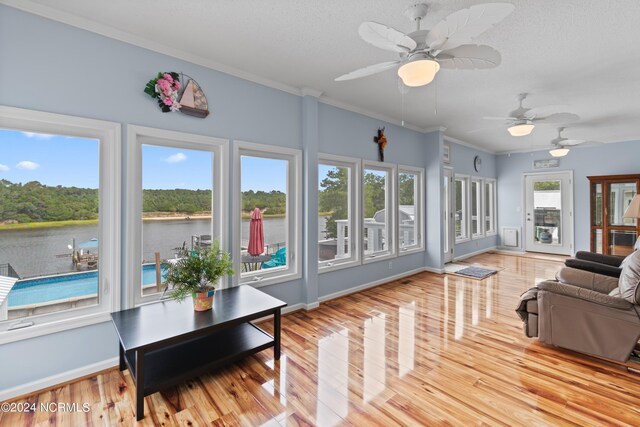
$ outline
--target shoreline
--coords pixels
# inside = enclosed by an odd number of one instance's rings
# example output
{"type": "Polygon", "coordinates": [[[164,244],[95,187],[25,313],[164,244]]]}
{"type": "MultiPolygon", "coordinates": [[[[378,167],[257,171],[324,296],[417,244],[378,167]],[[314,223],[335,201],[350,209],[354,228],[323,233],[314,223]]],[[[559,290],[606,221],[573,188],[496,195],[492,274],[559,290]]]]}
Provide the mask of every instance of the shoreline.
{"type": "MultiPolygon", "coordinates": [[[[0,231],[7,231],[33,229],[52,228],[71,226],[98,225],[98,220],[96,220],[72,220],[62,221],[40,222],[22,223],[0,224],[0,231]]],[[[212,216],[210,215],[191,215],[157,216],[142,217],[142,221],[160,221],[183,220],[211,220],[212,216]]],[[[263,218],[267,219],[274,218],[285,218],[286,214],[263,214],[263,218]]],[[[242,220],[250,219],[251,215],[248,213],[242,213],[242,220]]],[[[321,211],[318,215],[323,217],[331,214],[321,211]]]]}

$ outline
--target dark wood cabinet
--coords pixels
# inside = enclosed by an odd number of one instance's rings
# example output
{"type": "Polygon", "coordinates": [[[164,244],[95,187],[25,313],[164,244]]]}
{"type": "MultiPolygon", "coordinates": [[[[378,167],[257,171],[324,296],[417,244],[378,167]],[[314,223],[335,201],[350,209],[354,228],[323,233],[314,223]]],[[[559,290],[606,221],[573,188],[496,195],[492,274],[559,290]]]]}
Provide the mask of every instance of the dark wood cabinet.
{"type": "Polygon", "coordinates": [[[632,252],[640,231],[640,226],[637,219],[623,218],[624,213],[632,199],[640,190],[640,174],[626,175],[592,176],[588,177],[590,184],[590,215],[591,251],[611,255],[625,256],[632,252]]]}

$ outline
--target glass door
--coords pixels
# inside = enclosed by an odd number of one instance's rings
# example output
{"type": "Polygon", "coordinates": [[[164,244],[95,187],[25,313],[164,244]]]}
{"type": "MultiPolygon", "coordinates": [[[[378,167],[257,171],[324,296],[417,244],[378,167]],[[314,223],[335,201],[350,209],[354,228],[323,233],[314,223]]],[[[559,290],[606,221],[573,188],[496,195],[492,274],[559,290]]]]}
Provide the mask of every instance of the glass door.
{"type": "Polygon", "coordinates": [[[610,255],[625,256],[633,252],[635,243],[637,238],[636,219],[623,217],[624,213],[631,202],[636,193],[636,182],[617,182],[613,183],[607,183],[607,201],[604,215],[607,223],[606,244],[610,255]]]}
{"type": "Polygon", "coordinates": [[[530,175],[525,176],[526,195],[525,248],[528,251],[559,254],[571,254],[573,250],[572,246],[572,185],[570,172],[552,174],[530,175]]]}

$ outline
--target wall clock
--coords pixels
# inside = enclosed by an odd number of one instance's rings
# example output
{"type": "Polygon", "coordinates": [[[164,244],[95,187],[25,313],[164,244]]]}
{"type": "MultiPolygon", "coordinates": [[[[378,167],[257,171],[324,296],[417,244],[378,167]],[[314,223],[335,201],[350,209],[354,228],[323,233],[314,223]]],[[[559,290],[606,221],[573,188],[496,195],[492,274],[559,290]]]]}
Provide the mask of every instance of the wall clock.
{"type": "Polygon", "coordinates": [[[482,163],[481,157],[477,155],[474,157],[473,164],[474,168],[476,172],[480,172],[482,163]]]}

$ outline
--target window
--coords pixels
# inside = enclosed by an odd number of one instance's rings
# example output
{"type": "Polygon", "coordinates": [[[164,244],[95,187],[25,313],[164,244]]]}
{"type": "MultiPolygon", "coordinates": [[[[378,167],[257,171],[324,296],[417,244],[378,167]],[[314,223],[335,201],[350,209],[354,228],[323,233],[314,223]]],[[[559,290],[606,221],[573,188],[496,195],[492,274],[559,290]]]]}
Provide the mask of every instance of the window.
{"type": "Polygon", "coordinates": [[[364,261],[395,255],[393,232],[395,224],[396,199],[394,194],[396,170],[395,166],[390,166],[384,163],[376,162],[364,162],[363,171],[363,245],[364,261]]]}
{"type": "Polygon", "coordinates": [[[120,125],[112,123],[0,106],[0,150],[2,157],[0,170],[0,344],[12,341],[108,320],[110,312],[118,308],[120,214],[120,125]]]}
{"type": "Polygon", "coordinates": [[[223,207],[229,205],[222,202],[223,186],[223,168],[228,142],[222,139],[135,126],[128,126],[130,149],[129,158],[129,199],[133,205],[128,209],[131,226],[128,243],[131,255],[128,267],[129,298],[135,305],[159,299],[164,294],[166,286],[163,281],[167,263],[176,256],[180,249],[194,249],[212,246],[213,239],[219,241],[222,248],[227,247],[223,230],[228,222],[223,207]]]}
{"type": "Polygon", "coordinates": [[[299,150],[236,141],[234,160],[235,175],[234,202],[234,247],[233,252],[236,272],[235,279],[236,283],[249,283],[261,286],[301,277],[301,258],[298,254],[301,247],[301,154],[299,150]],[[252,227],[251,222],[255,211],[256,219],[261,215],[262,235],[260,235],[258,226],[252,227]]]}
{"type": "Polygon", "coordinates": [[[471,228],[472,238],[483,237],[483,206],[484,206],[482,193],[483,181],[479,179],[471,179],[471,186],[470,196],[471,200],[471,228]]]}
{"type": "Polygon", "coordinates": [[[423,179],[424,174],[423,169],[404,166],[399,166],[398,181],[398,240],[399,254],[408,253],[413,250],[421,250],[423,246],[422,228],[423,208],[422,195],[424,186],[423,179]]]}
{"type": "Polygon", "coordinates": [[[455,236],[456,242],[464,241],[469,239],[468,228],[467,224],[468,222],[467,195],[468,178],[460,175],[456,174],[455,178],[454,187],[455,217],[455,236]]]}
{"type": "Polygon", "coordinates": [[[484,209],[485,229],[485,233],[487,236],[496,234],[496,181],[493,179],[486,179],[484,185],[485,185],[484,196],[484,203],[485,201],[484,209]]]}
{"type": "Polygon", "coordinates": [[[319,267],[321,271],[328,270],[332,267],[344,266],[359,260],[357,246],[359,231],[356,221],[358,217],[357,210],[357,203],[359,191],[359,179],[360,173],[359,160],[321,154],[318,169],[319,186],[318,191],[319,230],[318,241],[319,267]]]}

